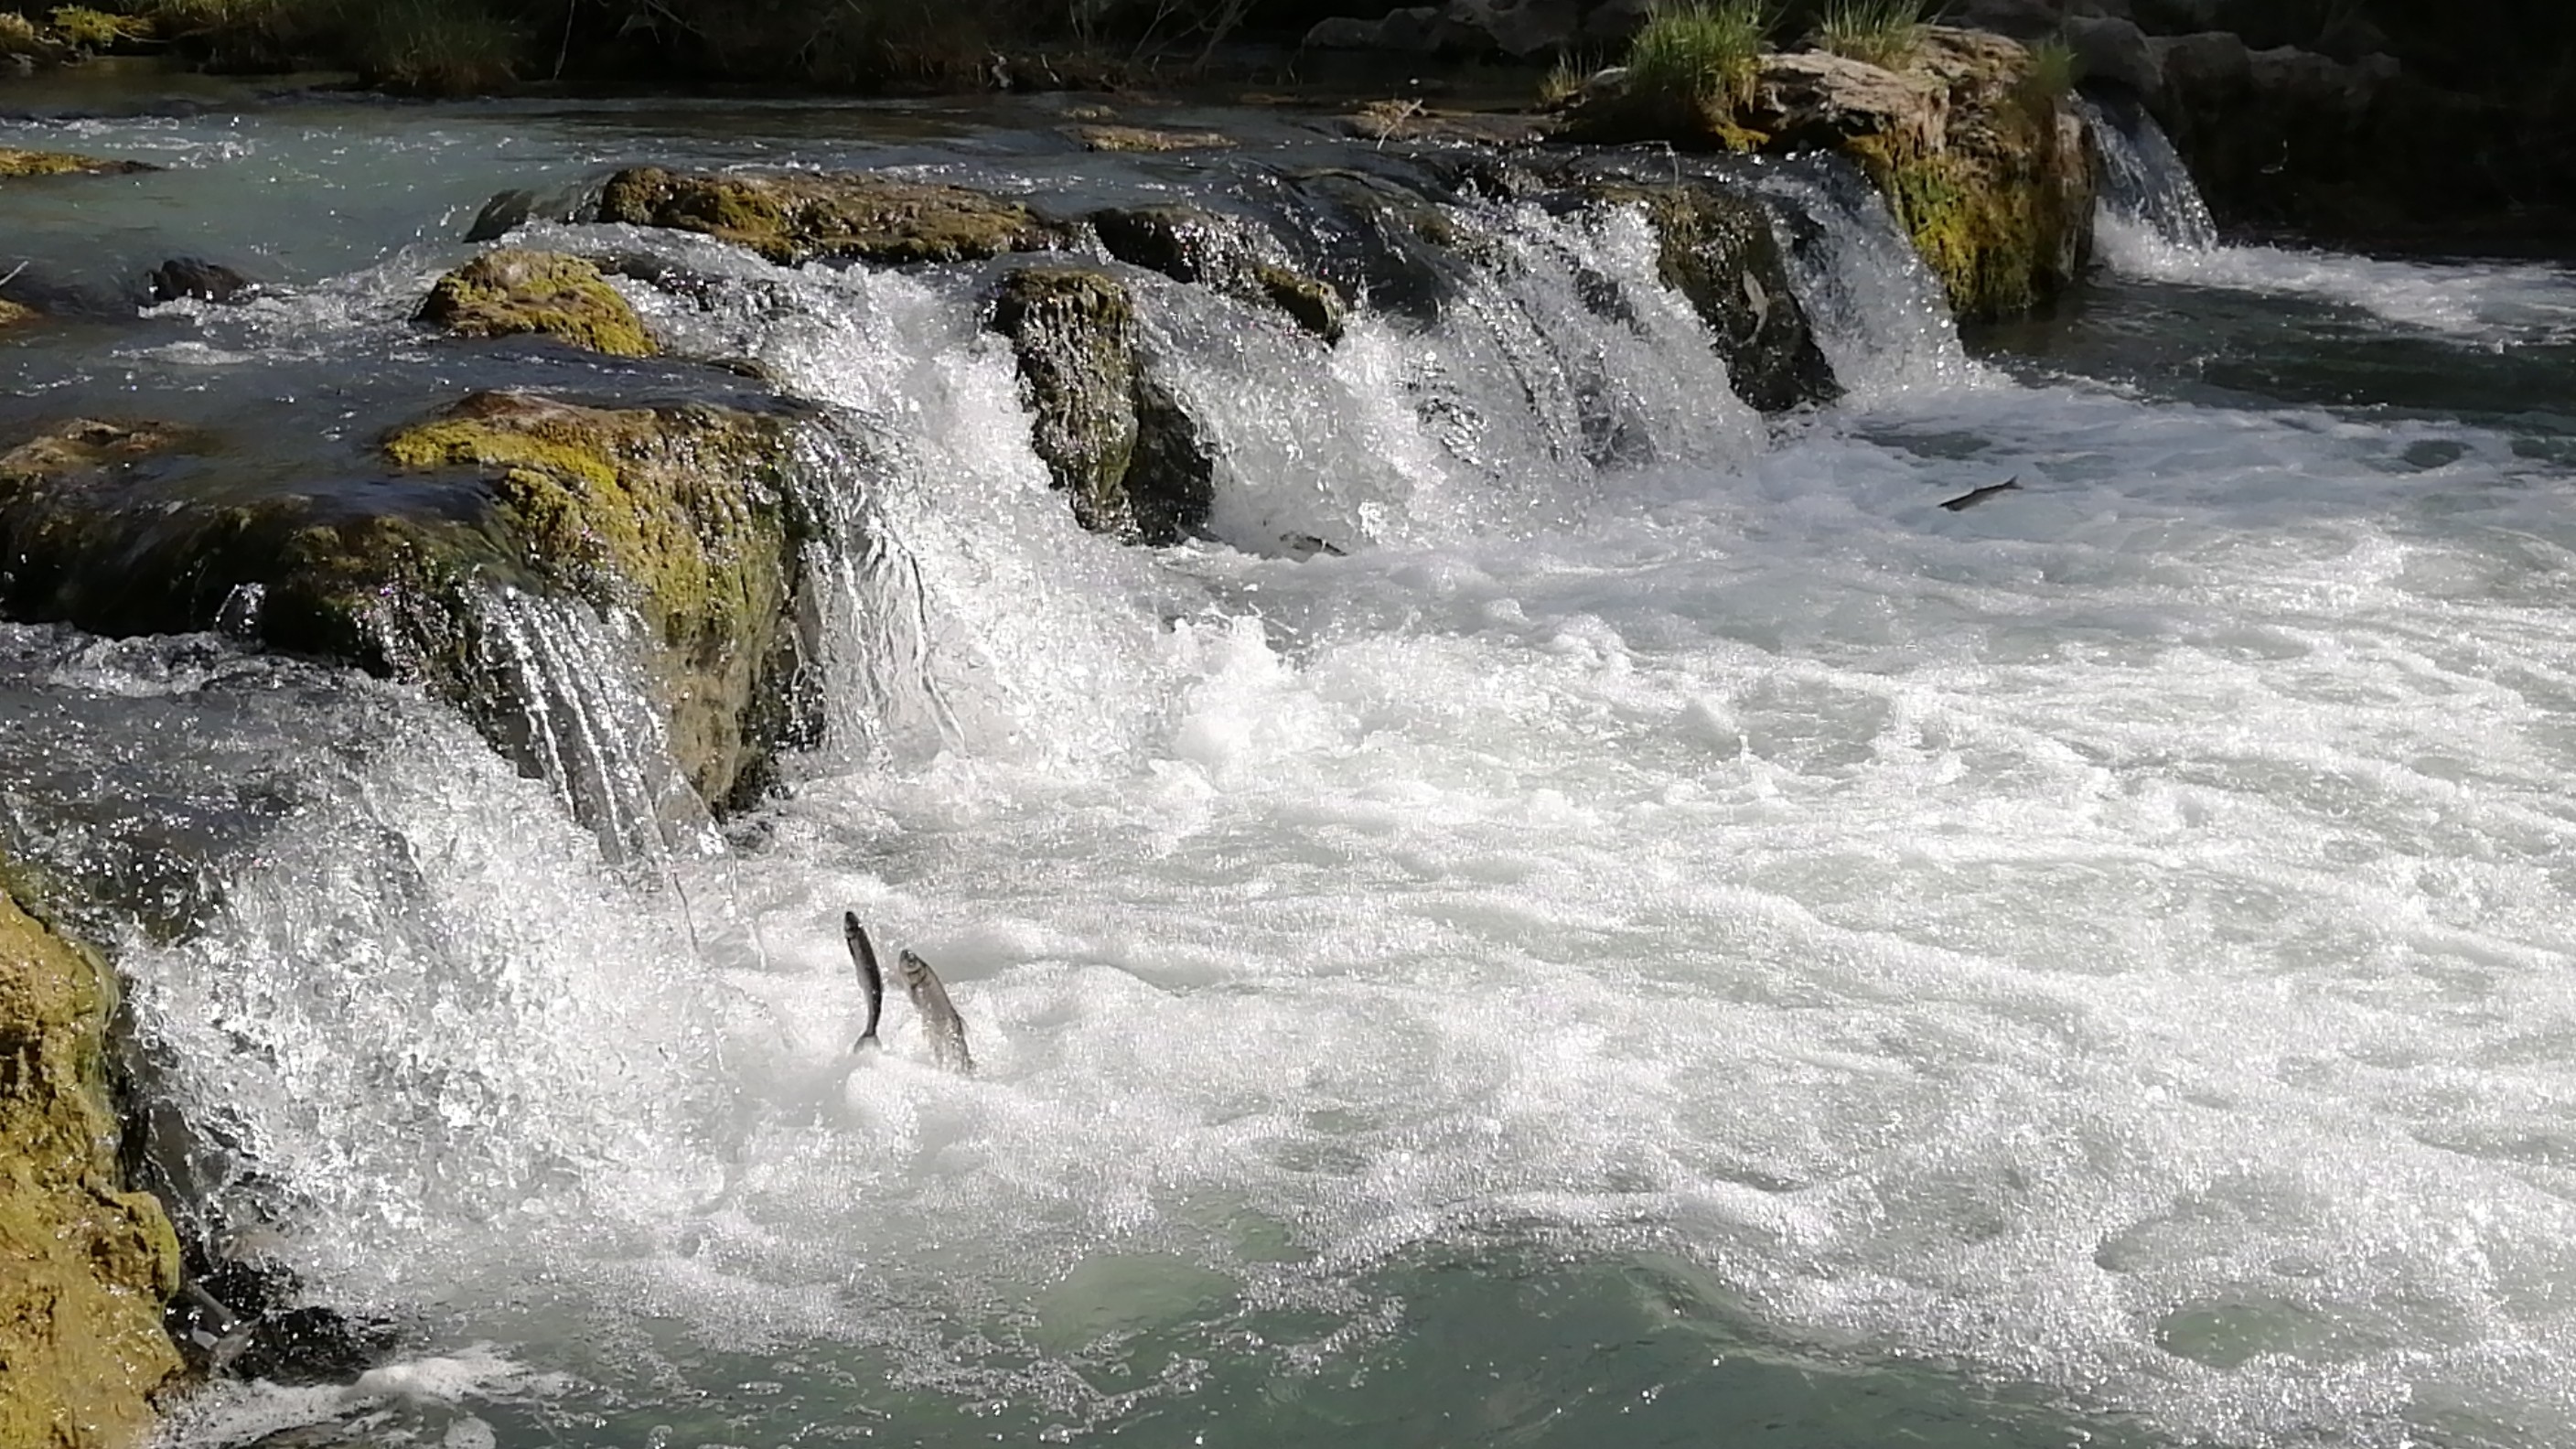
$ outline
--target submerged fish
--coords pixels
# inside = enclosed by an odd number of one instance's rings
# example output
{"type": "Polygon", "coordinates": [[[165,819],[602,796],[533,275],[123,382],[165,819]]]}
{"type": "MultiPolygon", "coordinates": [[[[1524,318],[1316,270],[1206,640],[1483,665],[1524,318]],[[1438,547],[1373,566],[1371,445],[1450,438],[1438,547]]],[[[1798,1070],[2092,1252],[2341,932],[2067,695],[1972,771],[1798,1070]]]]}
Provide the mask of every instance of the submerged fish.
{"type": "Polygon", "coordinates": [[[1938,506],[1949,511],[1961,511],[2004,491],[2019,491],[2017,475],[2001,483],[1980,487],[1958,497],[1944,501],[1938,506]]]}
{"type": "Polygon", "coordinates": [[[972,1073],[975,1068],[967,1047],[963,1024],[937,975],[926,961],[908,949],[900,954],[899,962],[910,998],[924,1018],[924,1027],[936,1061],[942,1066],[964,1073],[972,1073]]]}
{"type": "Polygon", "coordinates": [[[884,994],[882,975],[870,939],[854,912],[844,912],[845,939],[866,996],[867,1008],[866,1027],[854,1045],[853,1051],[882,1044],[878,1037],[884,994]]]}

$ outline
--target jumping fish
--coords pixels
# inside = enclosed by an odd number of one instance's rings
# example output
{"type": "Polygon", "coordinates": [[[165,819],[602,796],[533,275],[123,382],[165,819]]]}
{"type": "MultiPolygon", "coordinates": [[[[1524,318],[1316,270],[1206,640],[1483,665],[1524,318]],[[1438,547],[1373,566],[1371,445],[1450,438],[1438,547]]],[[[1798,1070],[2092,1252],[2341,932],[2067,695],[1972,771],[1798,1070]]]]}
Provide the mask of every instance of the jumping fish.
{"type": "Polygon", "coordinates": [[[910,998],[924,1019],[925,1033],[930,1042],[935,1060],[942,1066],[970,1075],[975,1068],[967,1047],[963,1024],[937,975],[926,961],[908,949],[900,954],[899,963],[910,998]]]}
{"type": "Polygon", "coordinates": [[[854,912],[845,912],[844,921],[845,939],[866,996],[867,1008],[866,1026],[852,1050],[882,1046],[878,1036],[884,996],[882,975],[870,939],[854,912]]]}
{"type": "Polygon", "coordinates": [[[2004,491],[2020,491],[2016,475],[2001,483],[1977,488],[1961,496],[1944,501],[1938,506],[1949,511],[1962,511],[2004,491]]]}

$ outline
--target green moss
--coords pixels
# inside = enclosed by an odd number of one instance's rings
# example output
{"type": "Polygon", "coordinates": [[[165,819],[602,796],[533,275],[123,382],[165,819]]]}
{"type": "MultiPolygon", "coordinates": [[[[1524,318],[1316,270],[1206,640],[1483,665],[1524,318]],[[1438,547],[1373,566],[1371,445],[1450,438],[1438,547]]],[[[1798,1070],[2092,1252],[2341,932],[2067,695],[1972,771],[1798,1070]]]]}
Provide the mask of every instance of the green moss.
{"type": "Polygon", "coordinates": [[[504,248],[484,254],[439,279],[416,317],[468,337],[533,334],[550,336],[609,355],[636,357],[653,355],[658,349],[632,308],[589,261],[569,255],[504,248]]]}
{"type": "Polygon", "coordinates": [[[180,1251],[158,1201],[116,1186],[116,1126],[105,1083],[105,1032],[114,1001],[114,980],[97,959],[29,914],[12,894],[0,888],[0,1368],[0,1443],[66,1449],[126,1445],[140,1438],[150,1419],[148,1396],[181,1373],[182,1361],[161,1326],[162,1306],[177,1287],[180,1251]]]}
{"type": "Polygon", "coordinates": [[[1237,144],[1233,138],[1217,132],[1181,132],[1120,125],[1088,125],[1074,128],[1073,133],[1086,150],[1098,152],[1156,153],[1198,149],[1227,149],[1237,144]]]}
{"type": "Polygon", "coordinates": [[[978,259],[1062,245],[1067,232],[1018,204],[969,189],[866,173],[815,176],[671,173],[658,168],[631,168],[612,177],[602,192],[600,220],[694,231],[740,245],[784,266],[818,258],[892,265],[978,259]]]}
{"type": "Polygon", "coordinates": [[[1337,343],[1343,334],[1347,309],[1340,292],[1328,283],[1286,267],[1259,262],[1250,268],[1251,279],[1263,295],[1304,329],[1328,343],[1337,343]]]}
{"type": "Polygon", "coordinates": [[[746,736],[742,721],[764,692],[781,683],[764,677],[791,622],[796,540],[779,483],[787,439],[783,420],[704,407],[621,410],[587,408],[523,394],[488,393],[470,398],[444,418],[403,430],[385,440],[385,456],[404,467],[473,466],[483,471],[510,545],[536,577],[605,605],[632,608],[652,632],[651,661],[668,709],[675,753],[705,799],[725,802],[763,747],[746,736]]]}
{"type": "Polygon", "coordinates": [[[12,178],[77,174],[125,174],[154,171],[160,169],[142,162],[105,159],[76,154],[0,147],[0,178],[12,178]]]}

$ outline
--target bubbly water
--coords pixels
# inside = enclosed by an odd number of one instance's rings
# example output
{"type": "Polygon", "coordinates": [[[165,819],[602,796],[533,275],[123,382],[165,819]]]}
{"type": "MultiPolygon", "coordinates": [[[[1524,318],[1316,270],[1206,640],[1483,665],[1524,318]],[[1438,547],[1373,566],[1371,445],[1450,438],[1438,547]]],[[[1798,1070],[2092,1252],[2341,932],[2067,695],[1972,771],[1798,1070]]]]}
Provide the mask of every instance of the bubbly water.
{"type": "MultiPolygon", "coordinates": [[[[2576,1428],[2576,590],[2575,417],[2428,404],[2458,358],[2492,354],[2576,382],[2546,323],[2576,300],[2563,273],[2198,248],[2165,273],[2112,246],[2122,276],[2032,356],[1965,357],[1884,216],[1827,168],[1760,177],[1850,402],[1767,424],[1738,405],[1637,219],[1458,207],[1489,263],[1430,323],[1367,308],[1329,351],[1264,313],[1138,275],[1150,362],[1225,446],[1213,540],[1148,552],[1080,533],[1031,450],[1008,348],[976,327],[980,272],[785,272],[686,238],[615,235],[721,281],[705,300],[633,289],[681,352],[751,356],[832,414],[806,436],[805,484],[839,522],[818,553],[829,734],[786,796],[703,850],[618,853],[564,811],[578,768],[524,780],[449,714],[398,689],[188,640],[109,645],[43,629],[0,640],[1,800],[23,849],[117,881],[141,1047],[190,1125],[197,1193],[302,1268],[328,1301],[404,1324],[403,1358],[346,1386],[216,1386],[180,1405],[170,1443],[745,1445],[852,1442],[1481,1443],[2563,1445],[2576,1428]],[[2374,368],[2365,405],[2182,381],[2155,360],[2181,348],[2334,358],[2352,306],[2396,320],[2427,299],[2455,307],[2374,368]],[[942,1074],[898,992],[881,1053],[852,1056],[862,1002],[837,927],[843,908],[940,967],[981,1070],[942,1074]],[[1580,303],[1576,259],[1619,284],[1631,322],[1580,303]],[[1959,513],[1937,503],[2010,476],[2021,488],[1959,513]]],[[[400,325],[479,193],[638,157],[923,164],[992,183],[1232,192],[1241,174],[1054,156],[1042,113],[920,119],[876,113],[350,111],[80,122],[75,141],[179,162],[133,191],[210,210],[211,233],[275,238],[278,297],[0,349],[10,417],[232,399],[338,438],[427,378],[617,384],[591,361],[439,347],[400,325]],[[245,166],[350,219],[327,236],[253,227],[214,194],[245,166]]],[[[615,625],[567,611],[519,616],[531,675],[566,679],[615,625]]],[[[621,744],[561,758],[650,761],[650,725],[574,709],[621,744]]],[[[96,220],[61,201],[39,233],[65,259],[96,220]]],[[[1343,163],[1338,145],[1280,134],[1281,165],[1343,163]]],[[[649,791],[594,819],[667,821],[649,791]]]]}

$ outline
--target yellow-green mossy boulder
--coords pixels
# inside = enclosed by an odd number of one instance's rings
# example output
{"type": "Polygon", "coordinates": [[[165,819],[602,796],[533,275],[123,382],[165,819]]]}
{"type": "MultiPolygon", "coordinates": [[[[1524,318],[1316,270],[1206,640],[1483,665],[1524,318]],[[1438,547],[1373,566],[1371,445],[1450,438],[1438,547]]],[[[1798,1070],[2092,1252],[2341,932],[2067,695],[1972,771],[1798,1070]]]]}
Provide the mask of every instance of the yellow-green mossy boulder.
{"type": "Polygon", "coordinates": [[[0,147],[0,178],[21,178],[78,174],[89,175],[131,174],[155,171],[161,169],[146,163],[127,160],[99,158],[73,153],[0,147]]]}
{"type": "Polygon", "coordinates": [[[0,298],[0,332],[4,332],[14,327],[34,321],[40,314],[32,308],[0,298]]]}
{"type": "Polygon", "coordinates": [[[634,408],[590,407],[524,392],[475,393],[433,420],[402,429],[383,441],[384,456],[405,469],[477,469],[496,504],[498,529],[538,579],[601,604],[631,608],[647,627],[647,656],[667,713],[674,756],[703,799],[719,806],[754,788],[775,741],[762,739],[759,719],[787,683],[778,671],[794,669],[798,528],[784,484],[792,423],[787,417],[695,404],[634,408]]]}
{"type": "Polygon", "coordinates": [[[150,1426],[150,1395],[182,1373],[183,1361],[162,1327],[163,1306],[179,1285],[180,1251],[169,1221],[153,1196],[120,1189],[116,1171],[117,1126],[106,1087],[105,1037],[116,994],[113,978],[97,960],[29,914],[5,887],[0,887],[0,1444],[15,1449],[117,1449],[140,1442],[150,1426]]]}
{"type": "Polygon", "coordinates": [[[871,173],[826,174],[676,173],[652,166],[619,171],[603,187],[598,220],[695,232],[743,246],[782,266],[820,259],[891,265],[985,259],[1007,253],[1055,248],[1070,240],[1068,229],[1012,201],[968,188],[871,173]]]}
{"type": "Polygon", "coordinates": [[[1937,137],[1894,132],[1856,139],[1847,148],[1886,194],[1920,253],[1943,283],[1955,314],[1976,321],[2014,315],[2045,304],[2073,282],[2090,252],[2097,169],[2085,129],[2062,90],[2051,88],[2034,67],[2033,53],[2016,41],[1984,32],[1930,26],[1906,73],[1941,86],[1946,94],[1945,125],[1937,137]]]}
{"type": "Polygon", "coordinates": [[[416,318],[468,338],[531,334],[549,336],[605,354],[630,357],[653,356],[659,349],[632,307],[590,261],[561,253],[505,248],[481,254],[436,282],[416,318]]]}

